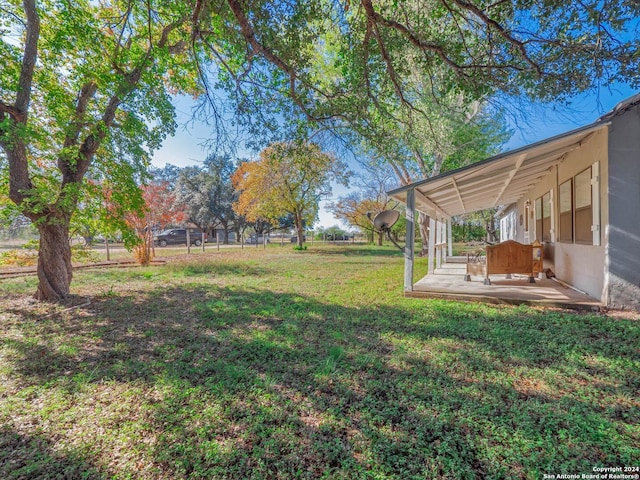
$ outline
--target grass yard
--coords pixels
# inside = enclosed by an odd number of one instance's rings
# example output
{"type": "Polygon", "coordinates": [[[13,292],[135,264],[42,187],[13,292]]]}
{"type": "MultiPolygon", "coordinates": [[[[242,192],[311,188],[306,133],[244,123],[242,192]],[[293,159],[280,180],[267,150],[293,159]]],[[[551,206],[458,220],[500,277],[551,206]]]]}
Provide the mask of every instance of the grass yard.
{"type": "Polygon", "coordinates": [[[0,281],[0,479],[287,479],[291,478],[400,479],[543,478],[544,474],[591,474],[596,466],[619,467],[640,465],[640,320],[632,315],[578,314],[566,311],[409,299],[402,297],[403,260],[396,249],[373,247],[312,247],[302,253],[276,246],[266,249],[228,249],[174,261],[159,267],[80,271],[73,277],[74,307],[37,304],[29,298],[36,286],[34,277],[0,281]]]}

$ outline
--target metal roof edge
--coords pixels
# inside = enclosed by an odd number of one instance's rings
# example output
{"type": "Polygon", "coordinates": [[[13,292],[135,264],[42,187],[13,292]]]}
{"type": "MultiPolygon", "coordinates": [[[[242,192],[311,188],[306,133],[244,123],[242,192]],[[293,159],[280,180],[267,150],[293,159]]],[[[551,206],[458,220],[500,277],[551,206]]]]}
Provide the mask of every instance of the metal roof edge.
{"type": "Polygon", "coordinates": [[[427,183],[442,179],[503,159],[509,156],[520,154],[528,150],[560,140],[581,133],[602,128],[608,126],[612,123],[603,117],[588,125],[527,145],[520,147],[516,149],[500,153],[496,155],[472,164],[442,173],[436,176],[424,179],[386,192],[390,196],[399,194],[427,183]]]}
{"type": "Polygon", "coordinates": [[[636,94],[628,98],[621,101],[610,111],[601,116],[597,121],[602,121],[609,120],[623,113],[639,104],[640,104],[640,93],[636,93],[636,94]]]}

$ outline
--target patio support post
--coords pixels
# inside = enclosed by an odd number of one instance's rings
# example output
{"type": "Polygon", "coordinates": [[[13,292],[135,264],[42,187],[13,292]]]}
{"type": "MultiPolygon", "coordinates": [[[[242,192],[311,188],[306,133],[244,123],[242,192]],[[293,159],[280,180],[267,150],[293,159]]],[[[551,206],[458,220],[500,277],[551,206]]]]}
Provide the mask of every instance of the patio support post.
{"type": "Polygon", "coordinates": [[[440,220],[436,219],[436,239],[437,237],[436,244],[436,268],[441,268],[441,262],[442,256],[441,254],[443,250],[442,246],[443,230],[442,232],[443,222],[440,220]]]}
{"type": "Polygon", "coordinates": [[[447,254],[447,245],[448,225],[446,219],[442,219],[442,239],[441,260],[441,264],[446,264],[447,254]]]}
{"type": "Polygon", "coordinates": [[[405,267],[404,268],[404,292],[413,292],[414,249],[415,215],[415,193],[414,189],[410,189],[407,191],[406,204],[406,238],[404,250],[405,267]]]}
{"type": "Polygon", "coordinates": [[[435,242],[436,237],[435,234],[436,226],[436,222],[434,217],[435,213],[430,217],[429,224],[429,229],[428,252],[428,273],[430,274],[434,273],[434,264],[435,242]]]}
{"type": "Polygon", "coordinates": [[[446,231],[447,226],[446,221],[443,217],[441,224],[442,228],[441,229],[442,236],[441,234],[441,244],[442,246],[440,251],[441,265],[445,263],[446,263],[446,252],[447,248],[446,246],[447,230],[446,231]]]}
{"type": "Polygon", "coordinates": [[[454,256],[451,254],[453,253],[452,248],[452,221],[450,217],[447,220],[447,233],[448,237],[447,241],[448,245],[448,256],[450,257],[454,256]]]}

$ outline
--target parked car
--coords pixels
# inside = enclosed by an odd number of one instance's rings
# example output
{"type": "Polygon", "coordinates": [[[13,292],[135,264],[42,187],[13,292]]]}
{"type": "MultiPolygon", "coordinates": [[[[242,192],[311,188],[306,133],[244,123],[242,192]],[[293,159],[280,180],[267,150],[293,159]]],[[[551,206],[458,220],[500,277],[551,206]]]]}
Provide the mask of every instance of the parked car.
{"type": "MultiPolygon", "coordinates": [[[[252,234],[247,239],[246,243],[249,244],[261,244],[265,243],[265,237],[264,235],[260,235],[252,234]]],[[[266,236],[266,243],[270,243],[270,240],[269,236],[266,236]]]]}
{"type": "Polygon", "coordinates": [[[326,240],[329,241],[344,241],[349,240],[349,236],[348,234],[334,233],[328,233],[330,234],[326,234],[326,240]]]}
{"type": "Polygon", "coordinates": [[[122,241],[120,240],[122,239],[111,237],[106,237],[103,235],[97,235],[99,236],[93,237],[93,243],[101,244],[105,244],[105,240],[109,243],[114,243],[122,241]]]}
{"type": "MultiPolygon", "coordinates": [[[[290,238],[290,242],[293,243],[297,243],[298,238],[297,236],[293,236],[290,238]]],[[[304,234],[301,241],[306,242],[306,237],[304,234]]]]}
{"type": "MultiPolygon", "coordinates": [[[[154,245],[162,247],[169,245],[187,245],[187,229],[181,228],[174,228],[165,230],[154,236],[154,245]]],[[[198,246],[202,245],[202,231],[194,228],[189,228],[190,243],[193,245],[198,246]]],[[[205,242],[206,240],[206,234],[205,236],[205,242]]]]}

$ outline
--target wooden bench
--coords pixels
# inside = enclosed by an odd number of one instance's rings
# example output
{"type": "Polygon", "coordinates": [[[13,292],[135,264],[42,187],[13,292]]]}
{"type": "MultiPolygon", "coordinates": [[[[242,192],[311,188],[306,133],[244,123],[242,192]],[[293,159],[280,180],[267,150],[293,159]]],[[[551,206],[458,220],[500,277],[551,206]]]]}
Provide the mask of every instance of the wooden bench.
{"type": "MultiPolygon", "coordinates": [[[[534,245],[526,245],[512,240],[508,240],[496,245],[490,245],[486,247],[486,260],[483,262],[476,257],[476,262],[472,259],[468,258],[465,280],[470,281],[470,275],[483,276],[485,285],[490,285],[491,283],[489,276],[493,274],[503,274],[510,278],[512,274],[525,274],[529,276],[529,283],[535,283],[535,270],[534,265],[537,266],[541,259],[534,259],[534,245]]],[[[539,248],[536,253],[541,251],[539,248]]]]}

